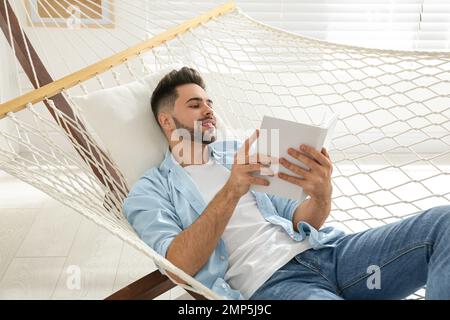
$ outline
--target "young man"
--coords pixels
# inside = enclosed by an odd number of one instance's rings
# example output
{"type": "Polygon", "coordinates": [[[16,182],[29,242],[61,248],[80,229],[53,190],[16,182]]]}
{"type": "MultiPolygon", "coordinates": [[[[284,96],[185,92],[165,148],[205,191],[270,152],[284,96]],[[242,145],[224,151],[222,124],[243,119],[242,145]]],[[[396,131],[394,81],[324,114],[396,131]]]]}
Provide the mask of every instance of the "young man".
{"type": "Polygon", "coordinates": [[[213,103],[208,97],[202,77],[194,69],[182,68],[165,76],[154,91],[151,102],[153,112],[170,145],[162,165],[151,169],[136,183],[124,204],[124,210],[129,221],[141,238],[158,253],[217,293],[232,299],[403,299],[426,284],[428,299],[450,299],[450,206],[436,207],[396,223],[350,235],[330,227],[321,229],[331,210],[332,182],[332,163],[326,149],[318,152],[307,146],[289,150],[290,155],[307,165],[310,170],[304,170],[297,164],[280,158],[279,163],[304,179],[280,173],[279,177],[303,188],[310,198],[303,203],[249,190],[252,185],[268,185],[268,180],[254,175],[265,170],[265,174],[274,174],[266,166],[272,161],[278,161],[259,155],[250,156],[250,147],[258,137],[258,131],[241,145],[232,141],[216,142],[216,120],[213,103]]]}

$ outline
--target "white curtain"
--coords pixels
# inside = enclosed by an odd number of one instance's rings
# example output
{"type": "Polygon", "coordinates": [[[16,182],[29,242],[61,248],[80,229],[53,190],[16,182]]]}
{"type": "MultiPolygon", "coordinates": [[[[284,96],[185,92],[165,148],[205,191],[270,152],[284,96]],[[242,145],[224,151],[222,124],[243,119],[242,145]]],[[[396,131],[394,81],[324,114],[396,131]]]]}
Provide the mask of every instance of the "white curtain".
{"type": "MultiPolygon", "coordinates": [[[[16,73],[14,69],[15,64],[14,64],[12,55],[12,51],[2,33],[0,33],[0,97],[0,103],[4,103],[14,97],[19,93],[18,84],[16,73]]],[[[12,128],[9,121],[0,121],[0,130],[8,132],[11,132],[12,128]]],[[[7,143],[0,137],[0,148],[5,147],[7,143]]]]}

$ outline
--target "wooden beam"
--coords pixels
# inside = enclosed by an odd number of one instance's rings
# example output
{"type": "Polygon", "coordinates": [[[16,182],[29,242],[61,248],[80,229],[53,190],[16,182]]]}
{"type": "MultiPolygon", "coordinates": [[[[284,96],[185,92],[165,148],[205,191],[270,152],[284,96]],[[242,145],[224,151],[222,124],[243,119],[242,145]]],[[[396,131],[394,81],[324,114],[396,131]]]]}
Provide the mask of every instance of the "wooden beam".
{"type": "MultiPolygon", "coordinates": [[[[140,279],[127,286],[108,297],[104,300],[150,300],[155,298],[176,286],[168,277],[163,275],[157,270],[140,279]]],[[[205,297],[197,293],[187,290],[188,293],[197,300],[207,300],[205,297]]]]}
{"type": "MultiPolygon", "coordinates": [[[[48,110],[57,123],[60,123],[71,142],[79,145],[82,149],[76,148],[77,152],[90,167],[101,183],[109,188],[115,196],[123,198],[127,195],[127,190],[117,195],[117,190],[127,189],[121,182],[120,174],[108,163],[112,163],[104,153],[88,147],[97,145],[88,137],[84,137],[77,129],[85,131],[85,126],[74,113],[71,106],[63,95],[59,93],[55,95],[51,99],[58,110],[71,120],[70,123],[57,114],[44,97],[42,101],[46,106],[48,110]],[[106,169],[99,168],[93,163],[105,163],[106,169]],[[103,178],[103,175],[112,177],[112,182],[103,178]],[[88,152],[92,149],[92,155],[88,152]]],[[[0,0],[0,27],[4,34],[10,46],[14,48],[16,57],[33,86],[37,89],[43,86],[51,85],[54,81],[22,28],[8,0],[0,0]],[[10,37],[10,31],[14,37],[10,37]]],[[[105,199],[105,202],[110,202],[105,199]]]]}
{"type": "Polygon", "coordinates": [[[168,277],[163,275],[157,270],[136,281],[113,294],[104,300],[140,300],[153,299],[176,286],[168,277]]]}
{"type": "Polygon", "coordinates": [[[58,80],[47,84],[38,89],[9,101],[0,105],[0,119],[10,112],[17,112],[23,109],[29,103],[34,104],[44,100],[47,97],[52,97],[62,92],[63,90],[71,88],[81,83],[109,70],[114,67],[123,63],[130,59],[165,43],[213,18],[227,13],[235,9],[235,1],[231,1],[210,11],[196,18],[183,23],[137,45],[131,47],[110,57],[96,63],[58,80]]]}

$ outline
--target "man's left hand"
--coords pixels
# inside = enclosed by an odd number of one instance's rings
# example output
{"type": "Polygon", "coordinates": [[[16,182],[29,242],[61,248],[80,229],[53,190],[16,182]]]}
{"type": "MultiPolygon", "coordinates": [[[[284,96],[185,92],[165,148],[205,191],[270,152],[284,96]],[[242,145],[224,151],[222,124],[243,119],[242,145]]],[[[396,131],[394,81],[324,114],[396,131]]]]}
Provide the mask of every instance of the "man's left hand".
{"type": "Polygon", "coordinates": [[[299,149],[289,148],[288,153],[289,155],[303,163],[309,170],[303,168],[291,162],[284,158],[280,158],[280,164],[294,173],[304,178],[300,178],[286,174],[280,172],[278,175],[281,179],[302,187],[305,193],[309,195],[313,199],[317,201],[331,203],[332,185],[331,180],[333,169],[332,161],[326,149],[324,147],[320,152],[309,146],[302,145],[299,149]]]}

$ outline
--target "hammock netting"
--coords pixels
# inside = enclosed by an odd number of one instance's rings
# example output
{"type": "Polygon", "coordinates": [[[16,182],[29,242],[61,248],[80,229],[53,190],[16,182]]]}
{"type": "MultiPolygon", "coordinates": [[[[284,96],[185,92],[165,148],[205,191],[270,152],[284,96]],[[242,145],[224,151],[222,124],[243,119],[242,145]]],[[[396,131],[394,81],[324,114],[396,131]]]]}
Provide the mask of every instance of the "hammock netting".
{"type": "MultiPolygon", "coordinates": [[[[122,203],[131,186],[109,152],[108,147],[93,136],[82,109],[77,106],[74,97],[133,82],[175,63],[194,67],[207,78],[207,91],[215,102],[215,109],[227,133],[241,139],[260,125],[263,116],[267,115],[313,124],[319,123],[325,111],[339,113],[339,121],[329,150],[334,164],[332,214],[326,223],[351,233],[386,224],[430,207],[450,202],[450,166],[450,52],[415,52],[380,50],[341,45],[307,38],[262,24],[235,8],[187,30],[149,50],[127,58],[123,62],[50,96],[46,96],[38,101],[27,101],[14,110],[0,109],[5,115],[0,121],[0,169],[34,186],[115,234],[152,258],[161,269],[170,271],[188,282],[183,286],[212,299],[221,298],[174,266],[142,242],[122,215],[122,203]],[[62,100],[66,101],[68,108],[61,108],[62,100]]],[[[61,1],[31,1],[27,7],[21,1],[8,1],[23,28],[16,34],[10,24],[9,31],[1,40],[3,45],[26,34],[53,79],[58,79],[149,39],[177,24],[215,7],[220,3],[189,2],[189,15],[177,1],[108,1],[115,9],[114,27],[98,25],[96,29],[87,29],[88,13],[98,7],[98,1],[75,1],[69,1],[82,7],[80,28],[33,26],[29,20],[35,5],[42,6],[41,10],[60,12],[61,1]]],[[[27,83],[24,70],[14,56],[17,50],[11,49],[11,60],[17,75],[18,98],[30,91],[33,78],[27,83]]],[[[36,88],[43,86],[34,72],[36,88]]],[[[56,25],[67,16],[52,19],[56,25]]],[[[8,0],[0,0],[7,8],[8,0]]]]}

